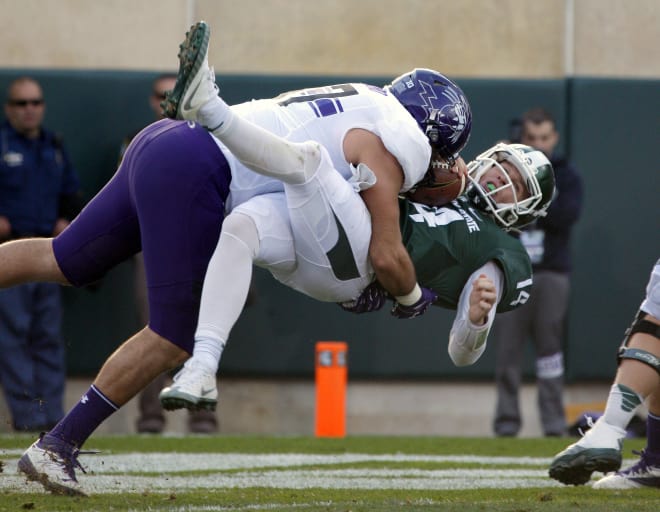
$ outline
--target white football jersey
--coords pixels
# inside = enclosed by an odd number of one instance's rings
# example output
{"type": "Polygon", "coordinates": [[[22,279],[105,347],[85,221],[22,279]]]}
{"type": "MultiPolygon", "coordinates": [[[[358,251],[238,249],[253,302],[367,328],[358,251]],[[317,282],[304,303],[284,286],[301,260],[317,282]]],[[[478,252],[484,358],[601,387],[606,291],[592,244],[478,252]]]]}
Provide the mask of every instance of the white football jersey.
{"type": "MultiPolygon", "coordinates": [[[[327,150],[336,170],[347,180],[352,176],[350,163],[346,161],[343,150],[344,138],[349,130],[357,128],[368,130],[379,136],[387,150],[397,159],[404,172],[404,182],[401,191],[405,192],[422,179],[428,168],[431,155],[431,148],[427,138],[414,119],[394,96],[382,88],[360,83],[348,83],[288,92],[271,99],[255,100],[230,107],[240,116],[274,133],[294,142],[317,141],[327,150]]],[[[228,204],[228,211],[254,196],[283,190],[282,181],[254,173],[226,151],[232,171],[232,179],[228,204]]]]}

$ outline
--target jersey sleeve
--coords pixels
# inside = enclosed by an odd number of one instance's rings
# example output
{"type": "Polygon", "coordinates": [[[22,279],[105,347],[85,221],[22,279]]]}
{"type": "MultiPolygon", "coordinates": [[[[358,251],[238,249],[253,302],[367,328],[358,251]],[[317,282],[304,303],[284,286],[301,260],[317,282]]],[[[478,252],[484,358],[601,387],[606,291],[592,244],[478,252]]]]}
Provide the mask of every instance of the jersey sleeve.
{"type": "Polygon", "coordinates": [[[482,273],[490,278],[494,283],[497,294],[497,301],[500,302],[503,285],[503,274],[500,268],[493,262],[488,262],[482,267],[473,272],[465,284],[461,294],[456,314],[450,333],[448,348],[448,352],[453,363],[457,366],[464,366],[474,364],[481,356],[485,350],[487,338],[495,317],[495,307],[490,310],[485,324],[480,326],[475,325],[469,320],[470,297],[474,282],[482,273]]]}
{"type": "Polygon", "coordinates": [[[404,171],[404,181],[401,192],[405,192],[409,190],[424,177],[429,166],[431,157],[431,148],[426,136],[408,113],[403,112],[411,119],[409,120],[402,116],[396,116],[391,119],[381,121],[378,126],[378,132],[386,148],[398,161],[404,171]]]}
{"type": "Polygon", "coordinates": [[[505,247],[498,248],[492,258],[497,262],[504,274],[503,295],[498,305],[497,312],[505,312],[516,308],[526,303],[531,294],[531,289],[533,280],[531,263],[528,255],[521,243],[512,237],[510,237],[512,243],[509,244],[505,247]]]}

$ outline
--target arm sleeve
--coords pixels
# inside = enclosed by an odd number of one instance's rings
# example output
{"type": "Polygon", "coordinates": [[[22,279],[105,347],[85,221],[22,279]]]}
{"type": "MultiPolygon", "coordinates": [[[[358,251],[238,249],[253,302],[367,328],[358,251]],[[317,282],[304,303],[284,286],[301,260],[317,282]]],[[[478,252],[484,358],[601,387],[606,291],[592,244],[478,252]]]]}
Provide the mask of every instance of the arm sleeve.
{"type": "Polygon", "coordinates": [[[497,304],[501,300],[503,288],[502,284],[504,277],[502,271],[495,262],[490,261],[473,273],[466,282],[460,297],[456,315],[450,332],[448,350],[451,359],[456,366],[465,366],[473,364],[479,359],[485,350],[487,337],[494,320],[496,311],[496,304],[489,313],[487,321],[484,325],[476,326],[469,320],[469,300],[474,280],[481,274],[488,276],[495,284],[497,295],[497,304]]]}

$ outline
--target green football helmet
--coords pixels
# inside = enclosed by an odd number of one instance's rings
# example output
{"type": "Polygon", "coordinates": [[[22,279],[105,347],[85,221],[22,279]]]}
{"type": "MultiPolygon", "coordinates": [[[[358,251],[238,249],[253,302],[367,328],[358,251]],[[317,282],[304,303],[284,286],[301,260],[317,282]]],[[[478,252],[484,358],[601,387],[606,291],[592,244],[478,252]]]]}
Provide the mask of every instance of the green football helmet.
{"type": "Polygon", "coordinates": [[[466,194],[479,209],[493,216],[500,225],[507,230],[520,228],[547,214],[547,210],[555,194],[555,181],[553,168],[547,157],[540,151],[524,144],[508,144],[500,143],[485,151],[468,164],[468,178],[470,182],[466,194]],[[508,161],[518,170],[529,193],[528,197],[518,199],[515,188],[505,168],[499,163],[508,161]],[[499,188],[492,185],[488,190],[480,185],[481,176],[494,166],[498,167],[506,180],[499,188]],[[511,188],[513,192],[513,203],[497,203],[493,197],[497,192],[506,188],[511,188]]]}

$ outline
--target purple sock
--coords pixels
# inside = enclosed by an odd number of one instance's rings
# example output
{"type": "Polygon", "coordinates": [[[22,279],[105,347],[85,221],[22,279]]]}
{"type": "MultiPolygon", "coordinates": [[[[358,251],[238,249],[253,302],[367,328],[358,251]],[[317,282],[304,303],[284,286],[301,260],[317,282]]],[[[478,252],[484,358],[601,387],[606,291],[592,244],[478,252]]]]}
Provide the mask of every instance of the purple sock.
{"type": "Polygon", "coordinates": [[[49,445],[49,439],[63,441],[76,447],[80,448],[97,427],[107,418],[120,408],[104,395],[99,389],[92,385],[86,393],[82,396],[80,400],[54,428],[44,436],[44,442],[49,445]]]}
{"type": "Polygon", "coordinates": [[[655,460],[660,461],[660,416],[656,416],[650,413],[647,415],[647,445],[646,452],[655,460]]]}

